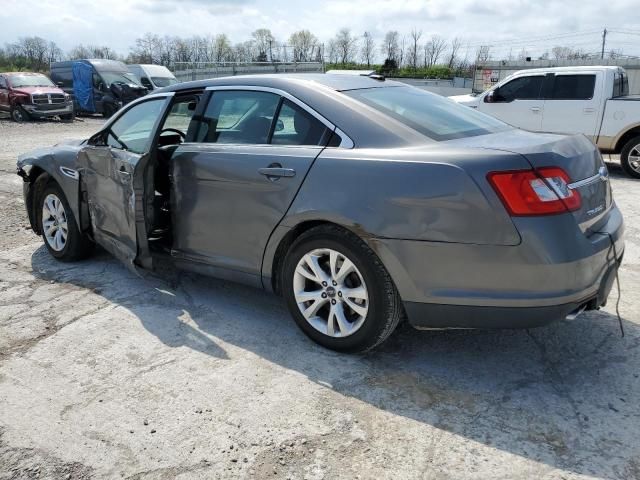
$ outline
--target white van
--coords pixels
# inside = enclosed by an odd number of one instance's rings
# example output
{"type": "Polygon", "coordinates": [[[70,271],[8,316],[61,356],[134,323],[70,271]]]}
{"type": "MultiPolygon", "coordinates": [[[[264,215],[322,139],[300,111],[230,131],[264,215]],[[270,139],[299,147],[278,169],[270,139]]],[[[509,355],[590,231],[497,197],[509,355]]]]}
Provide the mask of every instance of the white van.
{"type": "Polygon", "coordinates": [[[149,90],[149,91],[179,83],[175,76],[164,66],[151,64],[133,64],[127,66],[130,72],[136,75],[140,80],[141,84],[149,90]]]}

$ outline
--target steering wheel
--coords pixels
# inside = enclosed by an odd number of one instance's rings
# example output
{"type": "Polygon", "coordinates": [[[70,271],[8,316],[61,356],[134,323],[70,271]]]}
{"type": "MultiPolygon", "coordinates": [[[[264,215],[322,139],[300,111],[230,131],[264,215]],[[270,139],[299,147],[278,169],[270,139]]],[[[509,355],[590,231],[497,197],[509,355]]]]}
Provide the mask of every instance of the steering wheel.
{"type": "Polygon", "coordinates": [[[186,138],[186,134],[183,132],[177,129],[173,128],[164,128],[160,133],[160,137],[163,133],[168,132],[170,132],[175,133],[179,135],[182,141],[184,141],[186,138]]]}

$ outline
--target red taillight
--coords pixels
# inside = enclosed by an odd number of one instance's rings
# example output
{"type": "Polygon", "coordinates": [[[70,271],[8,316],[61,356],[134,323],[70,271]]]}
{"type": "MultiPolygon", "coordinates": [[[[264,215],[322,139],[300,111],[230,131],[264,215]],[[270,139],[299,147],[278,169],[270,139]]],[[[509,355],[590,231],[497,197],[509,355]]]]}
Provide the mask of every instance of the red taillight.
{"type": "Polygon", "coordinates": [[[581,198],[577,191],[569,189],[570,177],[559,167],[546,167],[536,170],[525,170],[498,172],[492,172],[486,177],[501,199],[505,207],[512,216],[527,216],[557,214],[576,210],[581,207],[581,198]]]}

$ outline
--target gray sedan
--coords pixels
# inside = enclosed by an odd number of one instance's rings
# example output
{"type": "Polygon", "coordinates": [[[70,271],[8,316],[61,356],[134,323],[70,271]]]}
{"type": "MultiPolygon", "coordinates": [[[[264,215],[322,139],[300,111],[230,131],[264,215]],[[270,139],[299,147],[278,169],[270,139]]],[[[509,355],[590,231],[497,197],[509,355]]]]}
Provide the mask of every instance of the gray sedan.
{"type": "Polygon", "coordinates": [[[612,198],[607,170],[596,148],[584,137],[529,133],[427,92],[385,79],[342,75],[230,77],[179,84],[157,91],[124,107],[88,140],[68,143],[22,155],[17,172],[23,177],[26,208],[34,231],[42,236],[50,254],[63,261],[82,259],[98,243],[132,269],[152,269],[159,258],[169,258],[177,267],[270,290],[283,296],[297,324],[309,337],[328,348],[348,352],[367,351],[384,341],[404,317],[416,328],[526,328],[545,324],[605,304],[623,252],[623,219],[612,198]]]}

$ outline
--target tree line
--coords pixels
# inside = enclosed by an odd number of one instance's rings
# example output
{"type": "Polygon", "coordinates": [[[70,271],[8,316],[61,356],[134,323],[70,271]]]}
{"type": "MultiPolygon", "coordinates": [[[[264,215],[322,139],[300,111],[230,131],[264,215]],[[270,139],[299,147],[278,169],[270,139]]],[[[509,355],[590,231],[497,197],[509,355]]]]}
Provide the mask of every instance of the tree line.
{"type": "MultiPolygon", "coordinates": [[[[374,69],[381,73],[401,76],[432,77],[443,78],[455,75],[471,76],[476,65],[480,65],[492,58],[491,46],[480,46],[472,49],[460,38],[447,39],[438,35],[427,35],[421,30],[414,28],[406,35],[394,30],[388,31],[382,39],[376,40],[371,32],[367,31],[360,35],[347,28],[341,29],[326,42],[322,42],[311,32],[305,29],[295,32],[285,39],[277,39],[268,28],[260,28],[251,33],[250,38],[234,44],[226,34],[195,35],[188,38],[147,33],[137,38],[127,54],[123,55],[104,45],[77,45],[65,53],[53,41],[36,36],[21,38],[0,48],[0,71],[19,70],[48,71],[50,62],[86,58],[118,59],[129,63],[150,63],[164,65],[173,70],[187,68],[189,64],[229,62],[325,62],[328,69],[353,68],[365,68],[374,69]]],[[[584,59],[586,54],[568,47],[558,46],[536,58],[545,59],[584,59]]],[[[523,49],[516,58],[524,60],[528,53],[523,49]]]]}

